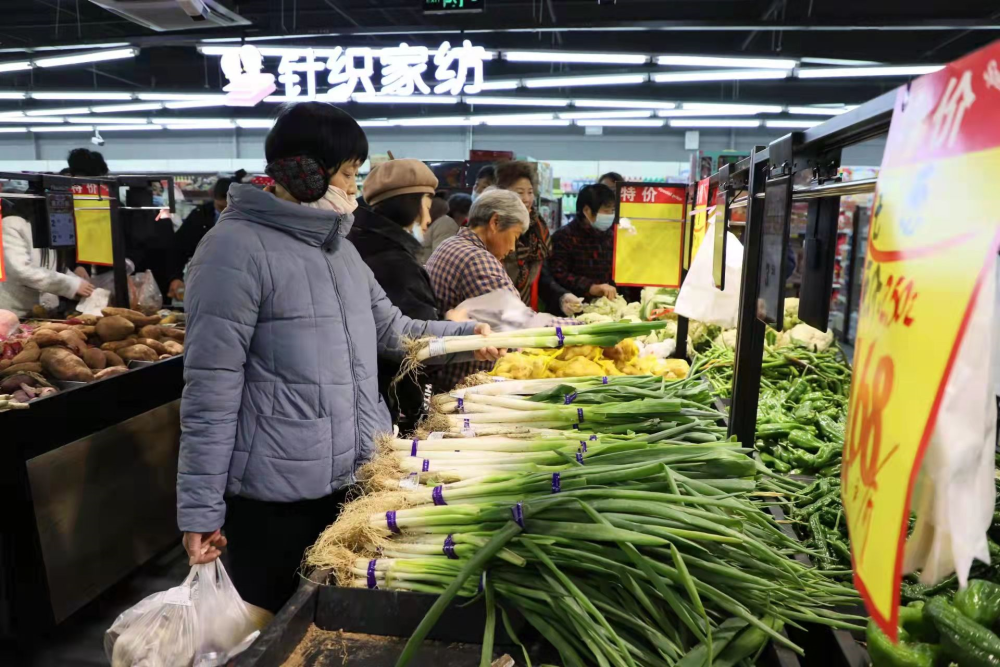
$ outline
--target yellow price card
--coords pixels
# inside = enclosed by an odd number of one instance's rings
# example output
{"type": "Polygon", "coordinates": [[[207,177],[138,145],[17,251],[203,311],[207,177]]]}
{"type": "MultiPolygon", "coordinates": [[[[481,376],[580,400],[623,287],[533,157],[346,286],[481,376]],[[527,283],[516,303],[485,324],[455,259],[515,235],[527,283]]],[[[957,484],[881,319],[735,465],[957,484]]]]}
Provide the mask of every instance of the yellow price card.
{"type": "Polygon", "coordinates": [[[80,263],[109,266],[113,265],[111,219],[108,199],[86,194],[75,194],[74,199],[74,210],[76,229],[77,262],[80,263]]]}
{"type": "Polygon", "coordinates": [[[673,185],[625,185],[620,189],[619,222],[615,228],[613,266],[613,279],[618,286],[639,286],[680,287],[685,230],[684,213],[684,187],[673,185]],[[629,224],[625,226],[621,222],[627,219],[629,224]]]}
{"type": "Polygon", "coordinates": [[[997,68],[1000,42],[899,89],[876,192],[874,213],[871,221],[855,348],[854,373],[843,456],[842,495],[850,534],[855,583],[874,619],[886,634],[896,640],[902,567],[912,491],[923,456],[935,426],[942,397],[984,276],[992,269],[1000,241],[1000,214],[984,203],[995,186],[993,177],[1000,165],[1000,72],[997,68]]]}

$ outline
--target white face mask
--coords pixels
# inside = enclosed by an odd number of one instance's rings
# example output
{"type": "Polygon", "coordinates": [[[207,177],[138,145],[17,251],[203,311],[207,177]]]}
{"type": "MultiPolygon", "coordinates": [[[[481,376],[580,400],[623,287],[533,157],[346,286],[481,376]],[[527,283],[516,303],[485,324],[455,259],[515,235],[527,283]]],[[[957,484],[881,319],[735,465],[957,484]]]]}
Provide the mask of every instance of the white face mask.
{"type": "Polygon", "coordinates": [[[613,225],[614,221],[615,215],[610,213],[598,213],[598,214],[592,224],[594,228],[600,231],[606,231],[613,225]]]}
{"type": "Polygon", "coordinates": [[[419,242],[422,244],[424,236],[423,235],[423,231],[421,225],[418,223],[412,226],[409,231],[412,236],[419,242]]]}
{"type": "Polygon", "coordinates": [[[308,207],[326,210],[331,210],[342,214],[354,212],[358,206],[356,197],[349,195],[342,189],[333,185],[329,185],[327,191],[322,198],[314,202],[310,202],[302,204],[308,207]]]}

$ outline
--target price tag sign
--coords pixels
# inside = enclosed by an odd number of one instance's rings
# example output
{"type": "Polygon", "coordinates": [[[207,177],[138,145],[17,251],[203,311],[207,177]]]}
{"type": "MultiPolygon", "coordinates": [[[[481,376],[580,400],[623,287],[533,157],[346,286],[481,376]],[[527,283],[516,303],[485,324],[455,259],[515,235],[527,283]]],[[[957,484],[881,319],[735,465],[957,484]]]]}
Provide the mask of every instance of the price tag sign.
{"type": "Polygon", "coordinates": [[[697,187],[695,208],[691,213],[694,223],[690,241],[690,251],[686,254],[684,264],[685,269],[690,268],[690,264],[697,252],[704,238],[707,229],[709,209],[710,178],[700,180],[697,187]]]}
{"type": "Polygon", "coordinates": [[[983,280],[993,266],[1000,243],[1000,213],[987,204],[1000,163],[1000,41],[899,90],[879,178],[870,230],[854,357],[854,373],[843,459],[842,493],[851,539],[855,583],[872,617],[889,637],[896,639],[902,567],[912,491],[923,456],[936,423],[943,394],[983,280]]]}
{"type": "Polygon", "coordinates": [[[685,186],[665,184],[637,184],[619,183],[619,198],[614,240],[613,279],[618,286],[639,286],[680,287],[685,231],[685,186]]]}
{"type": "Polygon", "coordinates": [[[78,263],[106,266],[113,266],[113,260],[110,207],[109,202],[110,191],[106,184],[87,183],[70,186],[74,196],[75,232],[78,263]]]}

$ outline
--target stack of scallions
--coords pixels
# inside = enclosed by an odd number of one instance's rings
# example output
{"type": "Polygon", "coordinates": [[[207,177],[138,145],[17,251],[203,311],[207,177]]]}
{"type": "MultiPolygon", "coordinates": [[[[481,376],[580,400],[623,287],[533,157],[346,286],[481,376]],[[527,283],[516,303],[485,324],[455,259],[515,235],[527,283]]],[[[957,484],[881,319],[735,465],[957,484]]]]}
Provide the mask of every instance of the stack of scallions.
{"type": "Polygon", "coordinates": [[[377,456],[358,472],[365,493],[350,503],[307,553],[307,563],[317,570],[331,570],[339,585],[440,594],[400,656],[396,667],[408,664],[445,608],[456,598],[483,597],[487,610],[481,666],[491,665],[497,622],[502,622],[513,641],[520,641],[511,619],[514,610],[548,642],[566,667],[612,667],[750,665],[770,640],[802,653],[781,629],[811,623],[860,631],[864,619],[836,612],[834,606],[859,602],[854,589],[831,578],[843,572],[812,569],[791,556],[810,553],[778,526],[762,505],[793,501],[795,486],[756,463],[739,443],[727,441],[696,363],[687,379],[672,382],[651,376],[484,382],[433,399],[436,414],[412,439],[382,438],[377,456]]]}

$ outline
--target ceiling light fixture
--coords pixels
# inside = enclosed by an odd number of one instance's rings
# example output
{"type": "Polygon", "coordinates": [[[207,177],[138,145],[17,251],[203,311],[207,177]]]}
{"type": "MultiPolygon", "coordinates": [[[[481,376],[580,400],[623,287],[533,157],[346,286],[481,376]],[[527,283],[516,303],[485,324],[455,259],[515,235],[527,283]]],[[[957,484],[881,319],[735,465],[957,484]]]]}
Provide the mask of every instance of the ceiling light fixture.
{"type": "Polygon", "coordinates": [[[804,64],[830,65],[837,66],[878,66],[883,64],[877,61],[843,59],[829,58],[817,58],[804,57],[799,60],[804,64]]]}
{"type": "Polygon", "coordinates": [[[0,100],[22,100],[26,98],[26,94],[22,92],[0,92],[0,100]]]}
{"type": "Polygon", "coordinates": [[[207,125],[216,126],[226,124],[232,125],[232,120],[227,118],[194,118],[172,117],[153,117],[148,119],[152,124],[175,125],[179,125],[183,124],[194,125],[207,125]]]}
{"type": "Polygon", "coordinates": [[[75,107],[73,108],[49,109],[35,109],[26,111],[25,114],[28,116],[75,115],[90,114],[90,107],[75,107]]]}
{"type": "Polygon", "coordinates": [[[609,64],[632,65],[641,65],[650,63],[650,56],[639,54],[605,53],[587,53],[556,51],[502,51],[502,58],[510,62],[553,63],[609,64]]]}
{"type": "Polygon", "coordinates": [[[753,114],[760,113],[782,113],[783,107],[779,105],[732,104],[710,103],[683,103],[682,108],[685,110],[695,110],[714,113],[749,113],[753,114]]]}
{"type": "Polygon", "coordinates": [[[57,126],[33,126],[29,127],[31,132],[92,132],[95,127],[88,125],[59,125],[57,126]]]}
{"type": "Polygon", "coordinates": [[[486,120],[484,125],[498,127],[509,127],[513,126],[520,127],[566,127],[571,125],[573,121],[567,120],[548,120],[524,121],[486,120]]]}
{"type": "Polygon", "coordinates": [[[552,98],[508,97],[474,96],[464,96],[463,101],[470,105],[524,106],[561,107],[569,106],[570,100],[566,99],[552,98]]]}
{"type": "Polygon", "coordinates": [[[813,78],[846,78],[892,76],[917,76],[932,73],[943,69],[944,65],[922,65],[920,66],[892,66],[870,67],[843,67],[809,68],[797,70],[797,76],[802,79],[813,78]]]}
{"type": "Polygon", "coordinates": [[[765,126],[769,128],[784,129],[807,129],[813,127],[822,123],[824,121],[818,120],[765,120],[765,126]]]}
{"type": "Polygon", "coordinates": [[[410,96],[401,96],[361,93],[351,94],[351,100],[355,102],[370,104],[454,104],[460,102],[460,97],[448,96],[416,95],[410,96]]]}
{"type": "Polygon", "coordinates": [[[162,125],[148,124],[143,125],[100,125],[99,130],[103,132],[112,131],[151,131],[164,129],[162,125]]]}
{"type": "Polygon", "coordinates": [[[34,59],[33,64],[38,67],[44,68],[64,66],[131,58],[138,54],[138,49],[133,47],[117,49],[110,49],[63,56],[50,56],[34,59]]]}
{"type": "Polygon", "coordinates": [[[711,119],[678,119],[669,121],[671,127],[688,128],[747,128],[760,127],[761,121],[757,120],[733,120],[711,119]]]}
{"type": "Polygon", "coordinates": [[[270,129],[274,123],[274,119],[238,119],[235,121],[237,126],[244,129],[270,129]]]}
{"type": "Polygon", "coordinates": [[[753,116],[758,112],[751,110],[692,110],[660,110],[656,112],[656,116],[664,118],[674,118],[687,117],[691,118],[709,116],[753,116]]]}
{"type": "Polygon", "coordinates": [[[786,108],[788,112],[793,114],[814,115],[822,115],[829,116],[840,115],[847,112],[849,109],[843,106],[837,107],[805,106],[790,106],[786,108]]]}
{"type": "Polygon", "coordinates": [[[137,93],[137,99],[145,101],[193,101],[198,100],[207,101],[225,97],[224,95],[214,94],[198,94],[176,93],[137,93]]]}
{"type": "Polygon", "coordinates": [[[524,113],[520,114],[506,114],[478,115],[468,116],[469,119],[479,122],[488,122],[492,121],[503,122],[514,122],[521,121],[525,122],[541,120],[553,120],[557,117],[552,113],[524,113]]]}
{"type": "Polygon", "coordinates": [[[109,117],[107,116],[97,117],[89,115],[88,116],[70,117],[65,118],[66,122],[77,124],[147,124],[149,120],[145,118],[129,117],[109,117]]]}
{"type": "Polygon", "coordinates": [[[425,118],[408,118],[391,120],[390,122],[393,126],[410,127],[452,126],[472,126],[478,124],[480,121],[464,117],[441,117],[437,118],[431,117],[425,118]]]}
{"type": "Polygon", "coordinates": [[[4,62],[0,63],[0,72],[4,72],[28,70],[32,68],[32,63],[29,61],[15,61],[13,62],[4,62]]]}
{"type": "Polygon", "coordinates": [[[236,125],[231,121],[208,123],[169,123],[165,125],[166,129],[171,130],[211,130],[234,129],[236,125]]]}
{"type": "Polygon", "coordinates": [[[164,102],[164,107],[168,109],[180,109],[201,108],[205,108],[222,106],[226,106],[224,96],[219,96],[219,100],[194,100],[186,101],[164,102]]]}
{"type": "Polygon", "coordinates": [[[698,82],[706,81],[748,80],[783,79],[790,76],[791,70],[765,69],[747,69],[743,70],[707,70],[684,72],[674,72],[654,73],[649,76],[653,82],[660,83],[698,82]]]}
{"type": "Polygon", "coordinates": [[[753,58],[731,57],[696,56],[674,55],[662,55],[655,58],[655,64],[663,66],[691,66],[714,67],[740,67],[766,69],[781,69],[788,70],[793,68],[798,64],[796,60],[788,59],[753,58]]]}
{"type": "Polygon", "coordinates": [[[23,133],[28,132],[28,128],[23,126],[19,126],[17,127],[0,127],[0,133],[23,133]]]}
{"type": "Polygon", "coordinates": [[[573,120],[580,119],[596,119],[629,118],[650,118],[653,114],[653,110],[622,110],[618,111],[612,110],[606,110],[602,111],[580,112],[561,112],[557,115],[562,119],[569,119],[573,120]]]}
{"type": "Polygon", "coordinates": [[[104,105],[94,106],[90,108],[93,113],[108,113],[138,111],[148,111],[159,110],[163,108],[163,104],[156,102],[138,102],[138,103],[114,105],[104,105]]]}
{"type": "Polygon", "coordinates": [[[23,123],[27,122],[36,123],[44,123],[61,124],[64,120],[60,117],[37,117],[27,118],[22,115],[20,116],[0,116],[0,123],[23,123]]]}
{"type": "Polygon", "coordinates": [[[546,77],[523,80],[523,85],[528,88],[571,87],[579,86],[620,85],[627,85],[640,84],[648,81],[648,74],[620,74],[616,75],[577,76],[555,77],[546,77]]]}
{"type": "Polygon", "coordinates": [[[623,108],[648,109],[672,109],[676,108],[677,104],[672,102],[648,101],[644,100],[608,100],[586,99],[572,99],[573,107],[588,108],[602,108],[619,109],[623,108]]]}
{"type": "Polygon", "coordinates": [[[391,127],[392,123],[387,120],[360,120],[358,122],[361,127],[391,127]]]}
{"type": "Polygon", "coordinates": [[[574,121],[576,125],[583,127],[593,126],[612,127],[642,127],[647,128],[664,127],[665,120],[647,119],[640,120],[638,119],[593,119],[591,120],[578,120],[574,121]]]}
{"type": "Polygon", "coordinates": [[[132,93],[112,92],[104,92],[92,91],[90,92],[32,92],[28,94],[32,99],[43,100],[93,100],[122,101],[134,99],[132,93]]]}
{"type": "Polygon", "coordinates": [[[518,78],[511,80],[500,80],[484,81],[480,87],[480,89],[484,91],[507,90],[517,89],[521,86],[521,82],[518,78]]]}

